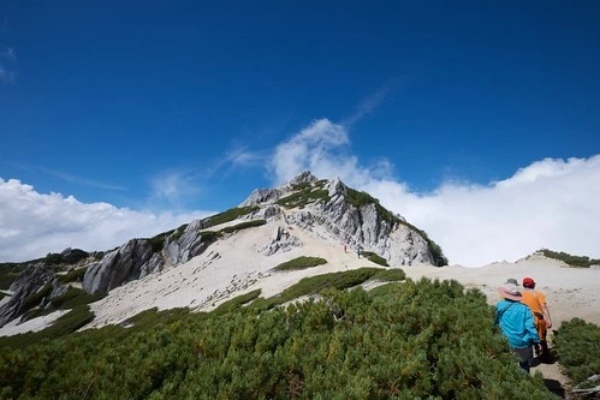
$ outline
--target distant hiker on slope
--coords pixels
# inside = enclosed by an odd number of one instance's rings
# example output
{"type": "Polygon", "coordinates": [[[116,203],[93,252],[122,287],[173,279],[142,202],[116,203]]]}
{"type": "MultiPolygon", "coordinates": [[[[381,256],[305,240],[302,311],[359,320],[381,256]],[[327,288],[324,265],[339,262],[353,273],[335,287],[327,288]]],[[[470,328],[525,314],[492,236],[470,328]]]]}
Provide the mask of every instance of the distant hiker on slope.
{"type": "Polygon", "coordinates": [[[529,307],[534,315],[536,329],[540,338],[541,348],[541,356],[539,355],[540,361],[547,362],[549,359],[549,353],[547,341],[547,329],[552,328],[552,321],[544,294],[537,290],[535,290],[536,283],[531,277],[525,277],[522,282],[524,289],[523,289],[521,302],[529,307]]]}
{"type": "Polygon", "coordinates": [[[499,288],[498,290],[503,299],[498,302],[496,306],[496,324],[499,325],[503,333],[507,338],[512,351],[520,357],[519,366],[529,373],[530,367],[529,362],[533,357],[533,352],[532,345],[539,347],[539,337],[535,327],[534,318],[532,313],[526,305],[520,303],[522,295],[515,283],[507,282],[503,288],[499,288]]]}

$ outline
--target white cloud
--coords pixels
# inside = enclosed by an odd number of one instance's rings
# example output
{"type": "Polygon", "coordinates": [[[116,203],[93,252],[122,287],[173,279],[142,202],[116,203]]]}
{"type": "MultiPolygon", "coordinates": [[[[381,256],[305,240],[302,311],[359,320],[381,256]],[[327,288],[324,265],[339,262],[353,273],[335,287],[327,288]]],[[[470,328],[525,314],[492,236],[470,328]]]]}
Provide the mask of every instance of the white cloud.
{"type": "Polygon", "coordinates": [[[16,62],[17,58],[14,49],[10,47],[6,47],[1,53],[0,51],[0,57],[4,58],[12,62],[16,62]]]}
{"type": "Polygon", "coordinates": [[[169,205],[174,207],[181,208],[183,202],[188,198],[196,195],[201,191],[198,185],[194,181],[195,175],[179,171],[167,171],[169,172],[164,172],[154,177],[151,182],[154,198],[158,200],[166,200],[169,205]]]}
{"type": "Polygon", "coordinates": [[[6,68],[2,65],[0,63],[0,83],[8,84],[16,82],[15,81],[16,76],[15,72],[6,68]]]}
{"type": "Polygon", "coordinates": [[[16,76],[15,67],[17,58],[14,49],[9,47],[4,47],[0,52],[0,59],[5,60],[3,63],[0,63],[0,84],[11,84],[16,82],[16,76]]]}
{"type": "Polygon", "coordinates": [[[181,213],[164,212],[160,214],[115,207],[106,203],[82,203],[71,196],[66,197],[58,193],[44,194],[35,191],[33,187],[12,179],[6,181],[0,178],[0,261],[22,261],[43,256],[49,252],[58,252],[68,247],[79,248],[89,251],[96,250],[105,250],[122,244],[135,237],[149,237],[195,219],[210,214],[200,211],[181,213]]]}
{"type": "Polygon", "coordinates": [[[275,175],[277,183],[285,182],[304,170],[310,169],[314,173],[319,173],[321,169],[329,169],[331,163],[342,164],[343,160],[335,156],[334,150],[339,152],[339,147],[348,143],[349,141],[346,129],[341,125],[335,124],[326,119],[321,119],[314,122],[289,140],[277,146],[270,164],[275,175]]]}
{"type": "Polygon", "coordinates": [[[343,127],[321,119],[277,147],[272,159],[271,166],[278,184],[309,168],[319,178],[340,178],[349,185],[378,197],[384,206],[406,217],[408,221],[427,232],[430,237],[440,245],[451,262],[471,266],[477,266],[504,259],[512,261],[544,248],[600,258],[600,162],[600,155],[584,159],[545,159],[520,169],[510,178],[485,185],[477,185],[461,182],[447,182],[430,194],[421,194],[410,191],[407,185],[391,176],[391,166],[384,161],[374,167],[361,166],[355,156],[344,154],[349,141],[347,132],[343,127]],[[330,140],[330,131],[335,131],[338,140],[330,140]]]}

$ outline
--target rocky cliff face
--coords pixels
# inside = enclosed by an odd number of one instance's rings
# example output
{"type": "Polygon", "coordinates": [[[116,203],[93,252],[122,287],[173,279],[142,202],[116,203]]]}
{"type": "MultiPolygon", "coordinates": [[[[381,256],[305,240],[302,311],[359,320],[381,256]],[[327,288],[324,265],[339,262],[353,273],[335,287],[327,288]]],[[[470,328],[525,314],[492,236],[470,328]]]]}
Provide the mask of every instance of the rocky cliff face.
{"type": "Polygon", "coordinates": [[[157,271],[160,266],[160,261],[155,255],[152,248],[147,240],[134,239],[119,248],[105,255],[101,261],[90,264],[84,276],[83,287],[88,293],[107,292],[125,282],[140,278],[145,273],[157,271]]]}
{"type": "Polygon", "coordinates": [[[11,285],[10,290],[13,292],[9,302],[0,308],[0,327],[23,314],[28,306],[27,302],[31,300],[33,295],[40,292],[46,288],[50,289],[47,294],[50,297],[55,297],[61,295],[67,289],[59,283],[53,274],[45,269],[43,263],[36,263],[28,267],[11,285]]]}
{"type": "Polygon", "coordinates": [[[410,265],[414,263],[425,263],[436,264],[428,242],[422,234],[408,224],[400,217],[391,213],[380,206],[377,200],[364,193],[358,192],[346,186],[338,179],[330,181],[320,181],[308,172],[304,172],[282,187],[268,190],[264,188],[262,197],[255,195],[256,191],[241,204],[245,206],[260,206],[261,210],[270,209],[269,216],[285,218],[286,222],[309,230],[319,224],[342,243],[346,243],[351,248],[374,252],[386,259],[390,265],[410,265]],[[293,199],[294,195],[301,200],[293,199]],[[296,193],[287,197],[291,193],[296,193]]]}

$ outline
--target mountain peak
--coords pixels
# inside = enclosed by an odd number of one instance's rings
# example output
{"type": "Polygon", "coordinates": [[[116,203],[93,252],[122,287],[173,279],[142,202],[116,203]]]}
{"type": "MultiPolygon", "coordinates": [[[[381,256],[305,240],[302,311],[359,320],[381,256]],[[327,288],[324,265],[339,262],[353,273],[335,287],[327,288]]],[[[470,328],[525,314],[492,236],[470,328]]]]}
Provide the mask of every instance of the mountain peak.
{"type": "Polygon", "coordinates": [[[288,184],[291,185],[298,185],[304,183],[311,183],[319,180],[308,170],[302,172],[295,177],[291,180],[290,180],[288,184]]]}

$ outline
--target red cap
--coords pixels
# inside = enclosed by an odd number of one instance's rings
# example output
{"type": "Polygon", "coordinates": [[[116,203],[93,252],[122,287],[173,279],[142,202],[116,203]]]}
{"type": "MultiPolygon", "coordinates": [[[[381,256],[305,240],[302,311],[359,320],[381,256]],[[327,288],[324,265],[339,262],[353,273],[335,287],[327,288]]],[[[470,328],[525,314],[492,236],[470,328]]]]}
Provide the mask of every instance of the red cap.
{"type": "Polygon", "coordinates": [[[522,282],[524,287],[531,287],[535,286],[535,282],[532,278],[528,277],[525,277],[522,282]]]}

